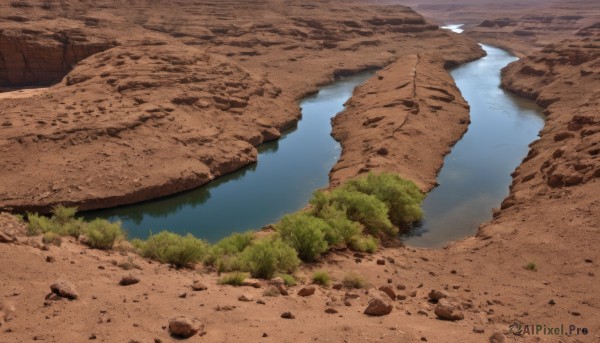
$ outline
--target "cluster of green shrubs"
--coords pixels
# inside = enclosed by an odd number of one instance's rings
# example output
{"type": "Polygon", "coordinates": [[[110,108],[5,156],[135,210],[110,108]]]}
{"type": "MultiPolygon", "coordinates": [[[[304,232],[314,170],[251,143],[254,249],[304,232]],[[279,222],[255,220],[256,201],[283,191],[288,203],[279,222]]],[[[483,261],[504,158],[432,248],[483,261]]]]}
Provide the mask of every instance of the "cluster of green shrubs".
{"type": "MultiPolygon", "coordinates": [[[[406,229],[414,222],[420,220],[423,214],[420,206],[424,196],[415,184],[391,173],[369,174],[370,175],[352,180],[332,191],[317,191],[311,200],[309,209],[284,216],[275,226],[276,232],[258,239],[252,232],[234,234],[213,245],[190,234],[183,236],[165,231],[151,235],[145,240],[134,239],[132,244],[142,256],[181,267],[200,262],[214,267],[220,272],[237,272],[225,276],[222,282],[230,284],[241,283],[247,274],[257,278],[270,278],[279,274],[286,283],[296,283],[291,274],[304,261],[313,262],[332,247],[347,248],[372,253],[377,252],[379,239],[397,235],[400,229],[406,229]]],[[[112,247],[115,242],[125,236],[119,224],[100,219],[89,222],[74,218],[76,208],[56,207],[51,218],[28,214],[30,234],[51,234],[47,239],[51,241],[60,236],[86,234],[86,243],[95,248],[103,249],[112,247]]],[[[315,275],[313,282],[327,285],[332,281],[325,275],[315,275]]]]}
{"type": "Polygon", "coordinates": [[[55,206],[52,211],[52,217],[45,216],[34,213],[27,213],[27,219],[28,223],[27,228],[29,235],[43,235],[42,239],[44,243],[60,245],[61,237],[68,236],[72,236],[79,239],[83,234],[85,237],[84,243],[93,248],[100,249],[108,249],[113,248],[116,242],[125,238],[125,233],[119,222],[115,223],[102,219],[95,219],[89,222],[83,220],[75,217],[77,209],[73,207],[55,206]]]}

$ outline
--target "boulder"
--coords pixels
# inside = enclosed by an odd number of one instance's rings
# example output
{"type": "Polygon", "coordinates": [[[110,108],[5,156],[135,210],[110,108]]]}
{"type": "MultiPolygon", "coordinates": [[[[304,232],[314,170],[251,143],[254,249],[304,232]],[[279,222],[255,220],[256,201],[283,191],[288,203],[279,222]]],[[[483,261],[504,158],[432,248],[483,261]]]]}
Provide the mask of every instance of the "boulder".
{"type": "Polygon", "coordinates": [[[446,294],[440,291],[432,289],[428,295],[429,299],[433,301],[438,301],[443,298],[446,298],[447,296],[446,294]]]}
{"type": "Polygon", "coordinates": [[[455,321],[464,319],[464,315],[461,310],[460,305],[455,304],[445,299],[440,299],[438,303],[435,308],[435,313],[437,317],[444,320],[455,321]]]}
{"type": "Polygon", "coordinates": [[[139,283],[140,281],[141,280],[137,277],[132,275],[127,275],[122,277],[119,283],[119,285],[123,286],[127,286],[139,283]]]}
{"type": "Polygon", "coordinates": [[[51,291],[59,296],[74,300],[79,298],[79,294],[77,290],[75,285],[71,282],[63,278],[59,278],[53,282],[50,286],[51,291]]]}
{"type": "Polygon", "coordinates": [[[262,285],[260,281],[261,280],[249,278],[247,279],[243,280],[241,285],[244,286],[257,288],[261,288],[262,286],[262,285]]]}
{"type": "Polygon", "coordinates": [[[381,316],[390,314],[393,308],[392,304],[383,299],[382,297],[377,296],[372,298],[369,302],[367,307],[364,312],[364,314],[375,316],[381,316]]]}
{"type": "Polygon", "coordinates": [[[207,286],[203,283],[197,280],[196,281],[195,280],[191,286],[191,287],[193,291],[202,291],[207,290],[207,286]]]}
{"type": "Polygon", "coordinates": [[[245,294],[240,295],[238,298],[239,301],[246,302],[250,302],[254,300],[253,296],[245,293],[245,294]]]}
{"type": "Polygon", "coordinates": [[[172,318],[169,322],[168,330],[171,335],[177,337],[184,338],[188,338],[196,334],[199,330],[198,326],[194,322],[194,321],[188,318],[183,316],[172,318]]]}
{"type": "Polygon", "coordinates": [[[387,286],[382,286],[378,289],[388,295],[392,300],[395,300],[396,298],[396,294],[392,287],[385,285],[387,286]]]}
{"type": "Polygon", "coordinates": [[[309,286],[302,288],[297,294],[304,297],[312,295],[315,293],[316,288],[312,286],[309,286]]]}

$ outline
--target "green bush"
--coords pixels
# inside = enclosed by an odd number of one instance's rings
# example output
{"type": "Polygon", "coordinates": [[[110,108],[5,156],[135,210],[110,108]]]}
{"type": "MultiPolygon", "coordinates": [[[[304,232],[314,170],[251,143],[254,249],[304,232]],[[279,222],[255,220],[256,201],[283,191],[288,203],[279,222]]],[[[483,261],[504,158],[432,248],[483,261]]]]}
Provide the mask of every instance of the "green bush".
{"type": "Polygon", "coordinates": [[[331,284],[331,279],[329,275],[326,271],[318,271],[314,272],[312,279],[313,283],[321,285],[327,287],[331,284]]]}
{"type": "Polygon", "coordinates": [[[319,255],[327,250],[328,246],[324,232],[329,230],[328,224],[322,219],[313,217],[304,212],[300,212],[293,214],[284,216],[276,226],[277,231],[279,232],[283,241],[296,250],[300,259],[304,261],[314,261],[319,255]]]}
{"type": "Polygon", "coordinates": [[[363,277],[353,272],[346,274],[342,282],[343,286],[347,288],[353,288],[358,289],[363,288],[366,286],[366,282],[363,277]]]}
{"type": "Polygon", "coordinates": [[[363,252],[373,253],[377,252],[378,248],[378,244],[376,239],[372,236],[368,235],[367,236],[363,236],[355,238],[350,244],[350,247],[355,250],[363,252]]]}
{"type": "Polygon", "coordinates": [[[299,266],[300,262],[294,249],[281,241],[281,239],[271,237],[258,240],[246,248],[239,256],[239,262],[243,270],[250,272],[253,277],[268,279],[272,278],[276,272],[289,273],[293,272],[299,266]]]}
{"type": "Polygon", "coordinates": [[[210,247],[207,255],[204,260],[205,265],[217,266],[219,271],[229,271],[237,268],[237,255],[250,245],[254,239],[253,233],[249,232],[244,233],[235,233],[223,239],[216,244],[210,247]]]}
{"type": "Polygon", "coordinates": [[[376,197],[387,205],[389,209],[389,217],[392,223],[401,227],[407,227],[412,223],[421,220],[423,216],[423,212],[421,206],[425,196],[419,189],[414,182],[402,178],[398,175],[386,172],[379,174],[370,173],[366,176],[349,181],[341,187],[348,190],[353,190],[372,195],[376,197]]]}
{"type": "Polygon", "coordinates": [[[87,238],[84,243],[93,248],[100,249],[111,249],[118,240],[124,239],[125,235],[120,222],[111,223],[110,221],[98,218],[88,223],[84,227],[84,232],[87,238]]]}
{"type": "Polygon", "coordinates": [[[62,242],[61,236],[52,231],[47,231],[49,232],[44,233],[42,237],[42,242],[45,244],[53,244],[57,246],[61,246],[62,242]]]}
{"type": "Polygon", "coordinates": [[[59,231],[59,226],[50,218],[40,215],[36,213],[28,213],[27,216],[28,219],[27,232],[30,235],[37,235],[42,234],[48,232],[55,232],[59,231]]]}
{"type": "Polygon", "coordinates": [[[230,273],[222,276],[217,282],[217,283],[222,285],[224,284],[236,286],[241,286],[244,280],[248,278],[248,274],[247,273],[239,272],[233,272],[235,273],[230,273]]]}
{"type": "Polygon", "coordinates": [[[63,224],[67,223],[74,219],[74,217],[77,211],[77,207],[67,207],[60,205],[59,205],[52,208],[53,220],[54,220],[58,223],[63,224]]]}
{"type": "Polygon", "coordinates": [[[331,204],[335,206],[339,209],[345,209],[348,219],[363,224],[367,232],[374,235],[384,232],[388,234],[393,234],[397,233],[388,216],[389,209],[386,204],[374,196],[355,191],[348,190],[343,188],[335,189],[331,194],[331,204]]]}
{"type": "Polygon", "coordinates": [[[297,282],[293,275],[288,274],[284,274],[278,273],[280,274],[276,274],[276,276],[281,278],[282,279],[283,279],[285,285],[290,287],[293,286],[297,285],[297,282]]]}
{"type": "Polygon", "coordinates": [[[325,238],[331,247],[340,243],[349,246],[361,234],[362,230],[361,224],[353,221],[347,218],[345,208],[339,209],[327,204],[321,209],[320,214],[321,218],[328,224],[329,230],[325,232],[325,238]]]}
{"type": "Polygon", "coordinates": [[[158,234],[152,235],[145,241],[137,241],[133,244],[139,249],[142,256],[156,260],[164,263],[168,263],[172,264],[178,268],[185,267],[191,264],[202,261],[207,254],[209,246],[205,241],[196,238],[190,234],[183,236],[171,232],[163,231],[158,234]]]}

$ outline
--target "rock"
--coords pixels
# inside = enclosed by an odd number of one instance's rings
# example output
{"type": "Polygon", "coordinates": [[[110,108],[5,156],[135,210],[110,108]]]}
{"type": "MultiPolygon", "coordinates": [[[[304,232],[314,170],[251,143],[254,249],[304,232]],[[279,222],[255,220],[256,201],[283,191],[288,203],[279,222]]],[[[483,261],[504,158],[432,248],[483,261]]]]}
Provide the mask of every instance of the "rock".
{"type": "Polygon", "coordinates": [[[280,277],[274,277],[276,278],[272,278],[269,283],[273,285],[283,285],[285,284],[284,280],[280,277]]]}
{"type": "Polygon", "coordinates": [[[496,332],[490,336],[489,341],[491,343],[503,343],[505,342],[505,338],[503,334],[499,332],[496,332]]]}
{"type": "Polygon", "coordinates": [[[245,294],[240,295],[238,298],[239,301],[246,302],[250,302],[254,300],[253,296],[245,293],[245,294]]]}
{"type": "Polygon", "coordinates": [[[385,259],[378,259],[377,261],[377,265],[385,265],[386,262],[385,259]]]}
{"type": "Polygon", "coordinates": [[[179,298],[187,298],[187,292],[180,292],[178,295],[179,298]]]}
{"type": "Polygon", "coordinates": [[[343,288],[343,284],[342,283],[338,283],[336,284],[335,284],[331,287],[336,290],[341,290],[343,288]]]}
{"type": "Polygon", "coordinates": [[[278,284],[274,287],[276,287],[278,291],[281,295],[285,296],[289,295],[289,293],[285,284],[278,284]]]}
{"type": "Polygon", "coordinates": [[[244,286],[248,287],[261,288],[262,286],[262,285],[260,281],[261,280],[249,278],[247,279],[243,280],[241,285],[244,286]]]}
{"type": "Polygon", "coordinates": [[[393,306],[388,302],[384,300],[380,297],[375,297],[370,300],[368,305],[364,312],[364,314],[375,316],[381,316],[390,314],[393,308],[393,306]]]}
{"type": "Polygon", "coordinates": [[[461,310],[459,305],[452,303],[445,299],[440,299],[438,303],[435,308],[435,313],[438,318],[445,320],[453,321],[460,320],[464,319],[464,315],[461,310]]]}
{"type": "Polygon", "coordinates": [[[195,291],[202,291],[207,290],[207,286],[203,283],[197,280],[195,280],[191,286],[192,290],[195,291]]]}
{"type": "Polygon", "coordinates": [[[304,297],[312,295],[315,293],[316,288],[312,286],[309,286],[302,288],[297,294],[300,296],[304,297]]]}
{"type": "Polygon", "coordinates": [[[436,302],[443,298],[446,298],[447,296],[446,294],[440,291],[432,289],[428,295],[429,299],[436,302]]]}
{"type": "Polygon", "coordinates": [[[126,275],[128,276],[123,276],[119,283],[119,285],[123,286],[127,286],[139,283],[140,281],[141,280],[137,277],[132,275],[126,275]]]}
{"type": "Polygon", "coordinates": [[[397,299],[396,298],[396,295],[392,287],[385,285],[387,286],[382,286],[378,289],[381,291],[385,293],[393,300],[397,299]]]}
{"type": "Polygon", "coordinates": [[[183,316],[178,316],[180,317],[172,318],[169,322],[168,330],[171,335],[178,337],[184,338],[188,338],[198,333],[199,329],[197,325],[190,319],[183,316]]]}
{"type": "Polygon", "coordinates": [[[485,331],[483,327],[476,326],[473,328],[473,332],[476,333],[484,333],[485,331]]]}
{"type": "Polygon", "coordinates": [[[405,290],[406,288],[406,286],[402,284],[397,284],[396,288],[399,290],[405,290]]]}
{"type": "Polygon", "coordinates": [[[352,306],[352,303],[348,300],[344,300],[344,305],[347,306],[352,306]]]}
{"type": "Polygon", "coordinates": [[[55,258],[53,256],[49,255],[47,256],[46,257],[46,262],[51,263],[55,262],[55,258]]]}
{"type": "Polygon", "coordinates": [[[0,243],[11,243],[15,241],[17,239],[14,237],[10,236],[7,234],[1,231],[0,232],[0,243]]]}
{"type": "Polygon", "coordinates": [[[266,296],[276,296],[281,295],[280,291],[279,290],[276,286],[269,286],[264,292],[263,294],[266,296]]]}
{"type": "Polygon", "coordinates": [[[406,295],[398,294],[397,296],[397,300],[406,300],[407,296],[406,295]]]}
{"type": "Polygon", "coordinates": [[[409,296],[414,298],[415,297],[417,296],[417,291],[411,291],[409,294],[409,296]]]}
{"type": "Polygon", "coordinates": [[[50,286],[51,291],[58,295],[69,299],[74,300],[79,298],[79,294],[74,284],[67,280],[62,278],[59,278],[53,282],[50,286]]]}
{"type": "Polygon", "coordinates": [[[281,314],[281,318],[288,319],[295,319],[295,317],[292,313],[288,311],[289,312],[285,312],[281,314]]]}
{"type": "Polygon", "coordinates": [[[556,304],[554,300],[552,299],[547,303],[550,305],[555,305],[556,304]]]}
{"type": "Polygon", "coordinates": [[[338,311],[332,308],[327,308],[325,311],[325,313],[330,314],[337,314],[338,312],[338,311]]]}

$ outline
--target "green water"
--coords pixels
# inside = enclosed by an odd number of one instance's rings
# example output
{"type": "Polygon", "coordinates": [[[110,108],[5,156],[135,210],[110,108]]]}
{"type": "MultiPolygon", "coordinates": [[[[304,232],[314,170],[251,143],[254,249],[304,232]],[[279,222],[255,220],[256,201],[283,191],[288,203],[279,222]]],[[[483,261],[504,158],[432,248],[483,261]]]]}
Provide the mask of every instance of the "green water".
{"type": "Polygon", "coordinates": [[[216,241],[235,232],[257,229],[275,222],[285,214],[294,212],[306,206],[314,190],[328,186],[328,174],[340,156],[341,147],[331,136],[331,118],[341,110],[356,86],[365,82],[374,73],[362,73],[351,77],[343,78],[330,85],[321,88],[319,93],[301,100],[302,116],[296,129],[287,133],[277,141],[264,144],[259,147],[258,162],[231,174],[222,177],[200,188],[172,196],[133,205],[88,212],[82,215],[87,218],[100,217],[115,221],[120,220],[131,238],[146,238],[149,233],[167,230],[183,234],[188,232],[212,242],[216,241]]]}

